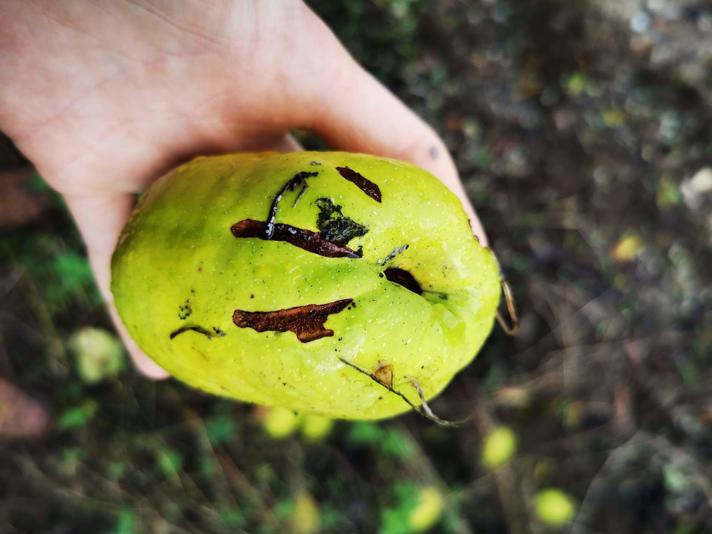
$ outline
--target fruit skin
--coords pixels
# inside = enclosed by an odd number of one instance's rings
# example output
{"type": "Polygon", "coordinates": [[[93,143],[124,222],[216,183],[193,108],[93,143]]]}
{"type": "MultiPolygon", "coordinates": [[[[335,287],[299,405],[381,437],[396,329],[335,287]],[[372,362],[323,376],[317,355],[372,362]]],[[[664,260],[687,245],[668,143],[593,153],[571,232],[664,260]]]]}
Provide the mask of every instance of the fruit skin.
{"type": "Polygon", "coordinates": [[[436,178],[413,165],[390,159],[340,152],[301,152],[285,154],[249,153],[197,158],[160,178],[146,191],[120,238],[112,262],[112,289],[116,306],[131,336],[148,355],[178,379],[205,391],[250,402],[347,419],[379,419],[411,409],[401,398],[341,360],[347,360],[373,376],[388,377],[379,371],[390,366],[392,385],[417,405],[421,402],[410,380],[415,378],[428,400],[438,394],[461,368],[471,361],[492,329],[500,292],[498,264],[492,252],[478,244],[458,199],[436,178]],[[343,214],[368,230],[347,242],[349,248],[363,251],[363,257],[325,257],[286,242],[233,236],[230,227],[245,219],[267,221],[275,196],[298,172],[319,172],[306,179],[307,188],[284,192],[275,221],[317,232],[318,200],[326,197],[341,208],[343,214]],[[329,303],[352,298],[353,304],[327,317],[324,327],[333,331],[333,336],[300,342],[294,332],[259,331],[233,323],[233,311],[272,311],[310,304],[329,303]],[[409,246],[386,265],[409,271],[424,290],[420,295],[384,277],[381,261],[403,244],[409,246]],[[336,167],[348,167],[380,187],[381,203],[339,173],[336,167]]]}

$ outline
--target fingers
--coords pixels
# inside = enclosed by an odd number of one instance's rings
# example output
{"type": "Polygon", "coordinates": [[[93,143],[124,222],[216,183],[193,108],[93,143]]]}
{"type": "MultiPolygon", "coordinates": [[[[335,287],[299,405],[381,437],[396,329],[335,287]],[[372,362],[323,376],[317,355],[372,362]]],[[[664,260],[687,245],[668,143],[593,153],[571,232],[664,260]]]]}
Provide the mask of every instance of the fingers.
{"type": "MultiPolygon", "coordinates": [[[[134,203],[133,195],[122,193],[109,193],[105,195],[66,195],[65,200],[82,234],[93,271],[100,291],[107,304],[111,317],[136,368],[143,374],[152,379],[164,379],[170,375],[144,353],[129,336],[115,307],[110,289],[111,269],[111,257],[119,236],[131,213],[134,203]]],[[[264,150],[273,150],[285,152],[303,150],[298,142],[289,134],[266,144],[261,144],[255,149],[264,150]]]]}
{"type": "Polygon", "coordinates": [[[312,85],[315,97],[312,128],[332,146],[336,148],[385,156],[409,161],[429,171],[444,182],[460,198],[473,226],[473,230],[482,242],[486,243],[485,233],[464,190],[453,161],[445,145],[436,132],[351,58],[342,46],[321,21],[323,41],[332,41],[321,46],[324,68],[320,72],[317,82],[312,85]]]}
{"type": "Polygon", "coordinates": [[[133,197],[129,194],[115,194],[104,196],[66,196],[65,199],[83,236],[99,289],[108,306],[113,321],[137,369],[151,379],[162,379],[169,376],[162,368],[142,352],[128,334],[115,308],[110,290],[110,267],[111,257],[119,235],[130,215],[133,204],[133,197]]]}

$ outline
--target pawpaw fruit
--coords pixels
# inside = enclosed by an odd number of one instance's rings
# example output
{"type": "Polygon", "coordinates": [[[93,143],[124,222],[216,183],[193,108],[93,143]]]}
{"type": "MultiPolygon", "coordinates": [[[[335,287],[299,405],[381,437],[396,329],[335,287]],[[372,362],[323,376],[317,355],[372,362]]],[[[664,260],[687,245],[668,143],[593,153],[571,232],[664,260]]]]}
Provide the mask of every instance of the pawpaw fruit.
{"type": "Polygon", "coordinates": [[[112,290],[117,309],[132,338],[157,363],[181,381],[207,392],[265,405],[345,419],[377,419],[399,414],[437,395],[460,369],[473,360],[492,328],[500,296],[499,268],[492,251],[477,242],[458,199],[437,178],[410,164],[391,159],[340,152],[299,152],[291,153],[246,153],[197,158],[159,178],[142,196],[120,238],[112,260],[112,290]]]}

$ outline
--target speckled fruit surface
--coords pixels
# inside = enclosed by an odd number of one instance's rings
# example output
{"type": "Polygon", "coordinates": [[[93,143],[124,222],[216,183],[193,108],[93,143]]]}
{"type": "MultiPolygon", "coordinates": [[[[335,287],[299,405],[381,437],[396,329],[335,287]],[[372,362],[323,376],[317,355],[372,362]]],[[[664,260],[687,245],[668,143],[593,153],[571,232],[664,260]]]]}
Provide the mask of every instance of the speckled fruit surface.
{"type": "Polygon", "coordinates": [[[143,195],[118,244],[112,260],[112,290],[118,310],[133,339],[153,359],[180,380],[205,391],[250,402],[347,419],[378,419],[411,409],[404,400],[377,382],[392,386],[417,405],[421,403],[413,381],[418,383],[427,399],[433,398],[476,354],[492,329],[500,292],[498,266],[491,251],[477,244],[459,200],[435,177],[412,165],[395,160],[341,152],[301,152],[285,154],[251,153],[197,158],[162,177],[143,195]]]}

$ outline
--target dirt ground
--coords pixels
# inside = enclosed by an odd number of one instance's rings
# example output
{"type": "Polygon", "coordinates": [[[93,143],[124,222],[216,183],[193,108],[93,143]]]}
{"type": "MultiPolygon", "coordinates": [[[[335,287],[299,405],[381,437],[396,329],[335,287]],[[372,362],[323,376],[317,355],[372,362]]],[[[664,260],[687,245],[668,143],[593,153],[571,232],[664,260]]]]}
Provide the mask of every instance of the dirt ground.
{"type": "MultiPolygon", "coordinates": [[[[457,429],[441,428],[413,414],[377,424],[339,422],[322,432],[296,431],[284,420],[286,437],[278,437],[265,410],[202,395],[174,381],[155,383],[140,378],[124,361],[92,281],[79,238],[62,204],[4,140],[0,157],[0,533],[194,533],[404,533],[416,531],[415,512],[431,515],[430,533],[709,533],[712,527],[712,5],[702,0],[474,1],[367,0],[339,3],[322,0],[309,2],[360,61],[444,135],[516,296],[522,320],[518,335],[510,338],[497,328],[477,358],[432,405],[437,412],[452,419],[472,418],[457,429]],[[497,468],[482,463],[483,445],[495,428],[511,430],[517,443],[497,468]],[[541,491],[554,488],[559,500],[552,513],[574,509],[557,525],[541,508],[541,491]],[[103,355],[98,380],[76,363],[81,351],[103,355]]],[[[319,141],[304,134],[306,145],[320,147],[319,141]]]]}

